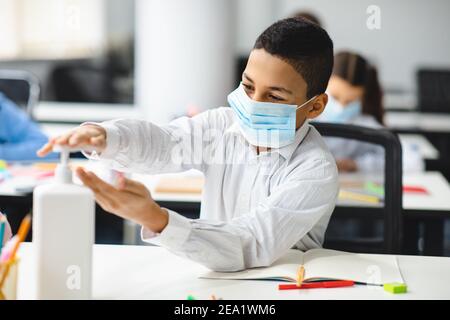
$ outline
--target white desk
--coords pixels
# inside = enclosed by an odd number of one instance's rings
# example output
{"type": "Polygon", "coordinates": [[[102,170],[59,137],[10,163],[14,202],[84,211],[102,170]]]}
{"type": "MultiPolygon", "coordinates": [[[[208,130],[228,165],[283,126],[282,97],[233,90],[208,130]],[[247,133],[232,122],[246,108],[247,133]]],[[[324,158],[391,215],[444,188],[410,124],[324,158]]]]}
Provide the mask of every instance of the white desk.
{"type": "Polygon", "coordinates": [[[385,123],[388,128],[400,130],[414,130],[427,132],[431,132],[450,133],[450,114],[423,113],[415,112],[394,112],[386,112],[384,119],[385,123]]]}
{"type": "Polygon", "coordinates": [[[393,109],[399,109],[404,110],[411,111],[416,109],[417,101],[415,93],[385,93],[383,99],[383,103],[386,110],[393,109]]]}
{"type": "Polygon", "coordinates": [[[77,124],[72,124],[52,123],[40,123],[39,125],[42,131],[45,134],[49,137],[55,137],[65,133],[73,129],[79,125],[77,124]]]}
{"type": "Polygon", "coordinates": [[[428,190],[429,194],[423,195],[420,194],[404,193],[403,198],[403,205],[404,209],[409,210],[436,211],[445,211],[450,212],[450,187],[449,183],[443,175],[439,172],[424,172],[424,173],[408,175],[404,176],[403,181],[405,185],[423,186],[428,190]]]}
{"type": "Polygon", "coordinates": [[[36,120],[40,122],[63,122],[80,123],[88,121],[92,121],[96,122],[120,118],[137,118],[141,115],[138,109],[135,105],[127,104],[117,104],[95,103],[79,103],[57,102],[41,101],[33,110],[33,115],[36,120]]]}
{"type": "Polygon", "coordinates": [[[439,152],[427,138],[420,134],[409,134],[403,133],[405,134],[399,134],[399,138],[402,144],[412,145],[418,148],[418,152],[419,152],[423,159],[430,160],[437,160],[440,156],[439,152]]]}
{"type": "MultiPolygon", "coordinates": [[[[404,279],[408,286],[408,293],[395,295],[386,292],[381,288],[358,286],[347,288],[278,291],[277,282],[260,281],[214,280],[201,279],[197,277],[207,269],[202,266],[174,255],[162,248],[147,246],[114,246],[96,245],[94,249],[93,268],[93,298],[98,299],[168,299],[185,300],[190,293],[198,299],[208,299],[213,294],[226,300],[237,299],[392,299],[450,299],[450,258],[436,257],[398,256],[398,261],[404,279]]],[[[19,269],[18,299],[34,299],[32,252],[33,246],[27,243],[22,245],[20,251],[21,263],[19,269]]]]}

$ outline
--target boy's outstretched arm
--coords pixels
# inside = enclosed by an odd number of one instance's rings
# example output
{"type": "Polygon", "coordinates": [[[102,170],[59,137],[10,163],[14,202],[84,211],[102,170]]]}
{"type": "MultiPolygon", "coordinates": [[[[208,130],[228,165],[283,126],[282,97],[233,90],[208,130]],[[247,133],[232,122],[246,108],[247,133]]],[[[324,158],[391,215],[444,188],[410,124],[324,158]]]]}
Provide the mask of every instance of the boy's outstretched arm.
{"type": "Polygon", "coordinates": [[[169,125],[159,126],[148,121],[135,119],[119,119],[97,123],[86,123],[60,136],[52,138],[38,152],[38,156],[44,156],[50,152],[55,145],[65,145],[75,148],[92,150],[84,153],[88,158],[101,160],[108,163],[111,167],[120,171],[128,171],[153,174],[159,173],[178,172],[194,168],[203,171],[209,158],[216,138],[221,136],[228,121],[217,111],[221,108],[215,110],[204,112],[192,118],[184,117],[174,120],[169,125]]]}

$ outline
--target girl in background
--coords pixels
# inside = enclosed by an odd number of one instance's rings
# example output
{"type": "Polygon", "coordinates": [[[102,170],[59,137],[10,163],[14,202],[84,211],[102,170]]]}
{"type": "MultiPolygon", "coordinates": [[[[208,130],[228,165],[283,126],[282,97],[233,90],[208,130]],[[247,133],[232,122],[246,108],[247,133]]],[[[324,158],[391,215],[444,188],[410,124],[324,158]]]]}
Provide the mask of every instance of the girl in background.
{"type": "MultiPolygon", "coordinates": [[[[325,122],[342,123],[377,128],[383,127],[383,120],[384,110],[382,102],[383,93],[378,79],[377,70],[363,57],[353,52],[343,51],[335,55],[333,71],[327,89],[329,100],[324,111],[318,120],[325,122]]],[[[339,171],[345,172],[360,171],[366,172],[375,171],[384,171],[384,149],[380,146],[359,141],[333,137],[327,137],[326,142],[335,157],[339,171]]],[[[417,152],[411,152],[410,147],[403,145],[404,170],[413,171],[423,167],[423,161],[417,152]],[[413,164],[411,159],[417,159],[413,164]]]]}

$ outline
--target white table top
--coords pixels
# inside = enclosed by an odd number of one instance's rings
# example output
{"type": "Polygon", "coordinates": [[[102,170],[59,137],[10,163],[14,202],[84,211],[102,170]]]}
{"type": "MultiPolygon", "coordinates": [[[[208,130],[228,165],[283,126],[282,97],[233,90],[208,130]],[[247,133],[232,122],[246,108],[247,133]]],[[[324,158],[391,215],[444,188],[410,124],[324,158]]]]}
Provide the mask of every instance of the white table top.
{"type": "Polygon", "coordinates": [[[437,132],[450,133],[450,114],[427,113],[415,112],[394,112],[390,111],[385,113],[384,121],[387,127],[393,129],[400,129],[409,130],[407,129],[418,130],[428,132],[437,132]]]}
{"type": "Polygon", "coordinates": [[[405,93],[385,93],[383,97],[383,102],[385,110],[394,109],[398,109],[411,111],[416,109],[417,101],[415,92],[407,92],[405,93]]]}
{"type": "MultiPolygon", "coordinates": [[[[399,265],[404,279],[408,287],[408,294],[391,294],[378,287],[355,286],[348,288],[278,291],[277,282],[261,281],[213,280],[197,278],[208,269],[200,265],[176,256],[163,248],[147,246],[128,246],[94,245],[93,272],[93,298],[98,299],[166,299],[185,300],[190,294],[199,299],[209,299],[212,294],[225,300],[238,299],[373,299],[450,299],[450,258],[444,257],[398,256],[399,265]]],[[[21,263],[19,268],[18,299],[34,299],[32,248],[33,244],[25,243],[20,248],[21,263]]]]}
{"type": "Polygon", "coordinates": [[[422,173],[407,175],[403,177],[403,181],[404,185],[418,186],[422,186],[427,190],[429,194],[422,195],[422,194],[403,193],[403,208],[409,210],[425,210],[446,211],[450,212],[450,187],[449,183],[443,175],[439,172],[424,172],[422,173]]]}
{"type": "Polygon", "coordinates": [[[33,110],[33,115],[36,120],[40,122],[51,121],[55,122],[59,121],[64,122],[69,122],[80,123],[88,121],[104,121],[119,118],[137,118],[140,114],[137,107],[131,104],[117,104],[95,103],[77,103],[41,101],[33,110]]]}
{"type": "Polygon", "coordinates": [[[399,134],[399,138],[402,144],[412,145],[418,148],[418,150],[423,159],[431,160],[435,160],[439,159],[440,155],[439,151],[435,148],[433,144],[424,136],[420,134],[408,134],[399,134]]]}
{"type": "Polygon", "coordinates": [[[70,124],[50,123],[40,123],[39,125],[42,131],[49,137],[55,137],[65,133],[73,129],[79,125],[75,124],[70,124]]]}

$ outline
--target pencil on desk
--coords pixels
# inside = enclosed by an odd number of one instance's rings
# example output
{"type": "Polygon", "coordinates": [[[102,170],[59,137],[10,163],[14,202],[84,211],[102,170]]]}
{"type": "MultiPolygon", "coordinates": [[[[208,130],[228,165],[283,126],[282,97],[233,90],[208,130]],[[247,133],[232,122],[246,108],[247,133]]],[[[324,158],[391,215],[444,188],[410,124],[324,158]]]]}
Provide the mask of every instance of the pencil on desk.
{"type": "Polygon", "coordinates": [[[297,287],[301,287],[302,284],[304,280],[305,269],[303,265],[302,264],[299,268],[297,275],[297,287]]]}
{"type": "Polygon", "coordinates": [[[25,239],[27,235],[31,225],[31,215],[27,214],[22,221],[19,227],[18,234],[18,240],[15,244],[10,257],[9,260],[14,259],[16,252],[17,252],[20,245],[25,239]]]}
{"type": "Polygon", "coordinates": [[[375,196],[362,194],[354,192],[344,190],[340,190],[339,194],[339,198],[341,199],[345,199],[358,201],[376,204],[380,203],[380,199],[379,198],[375,196]]]}

